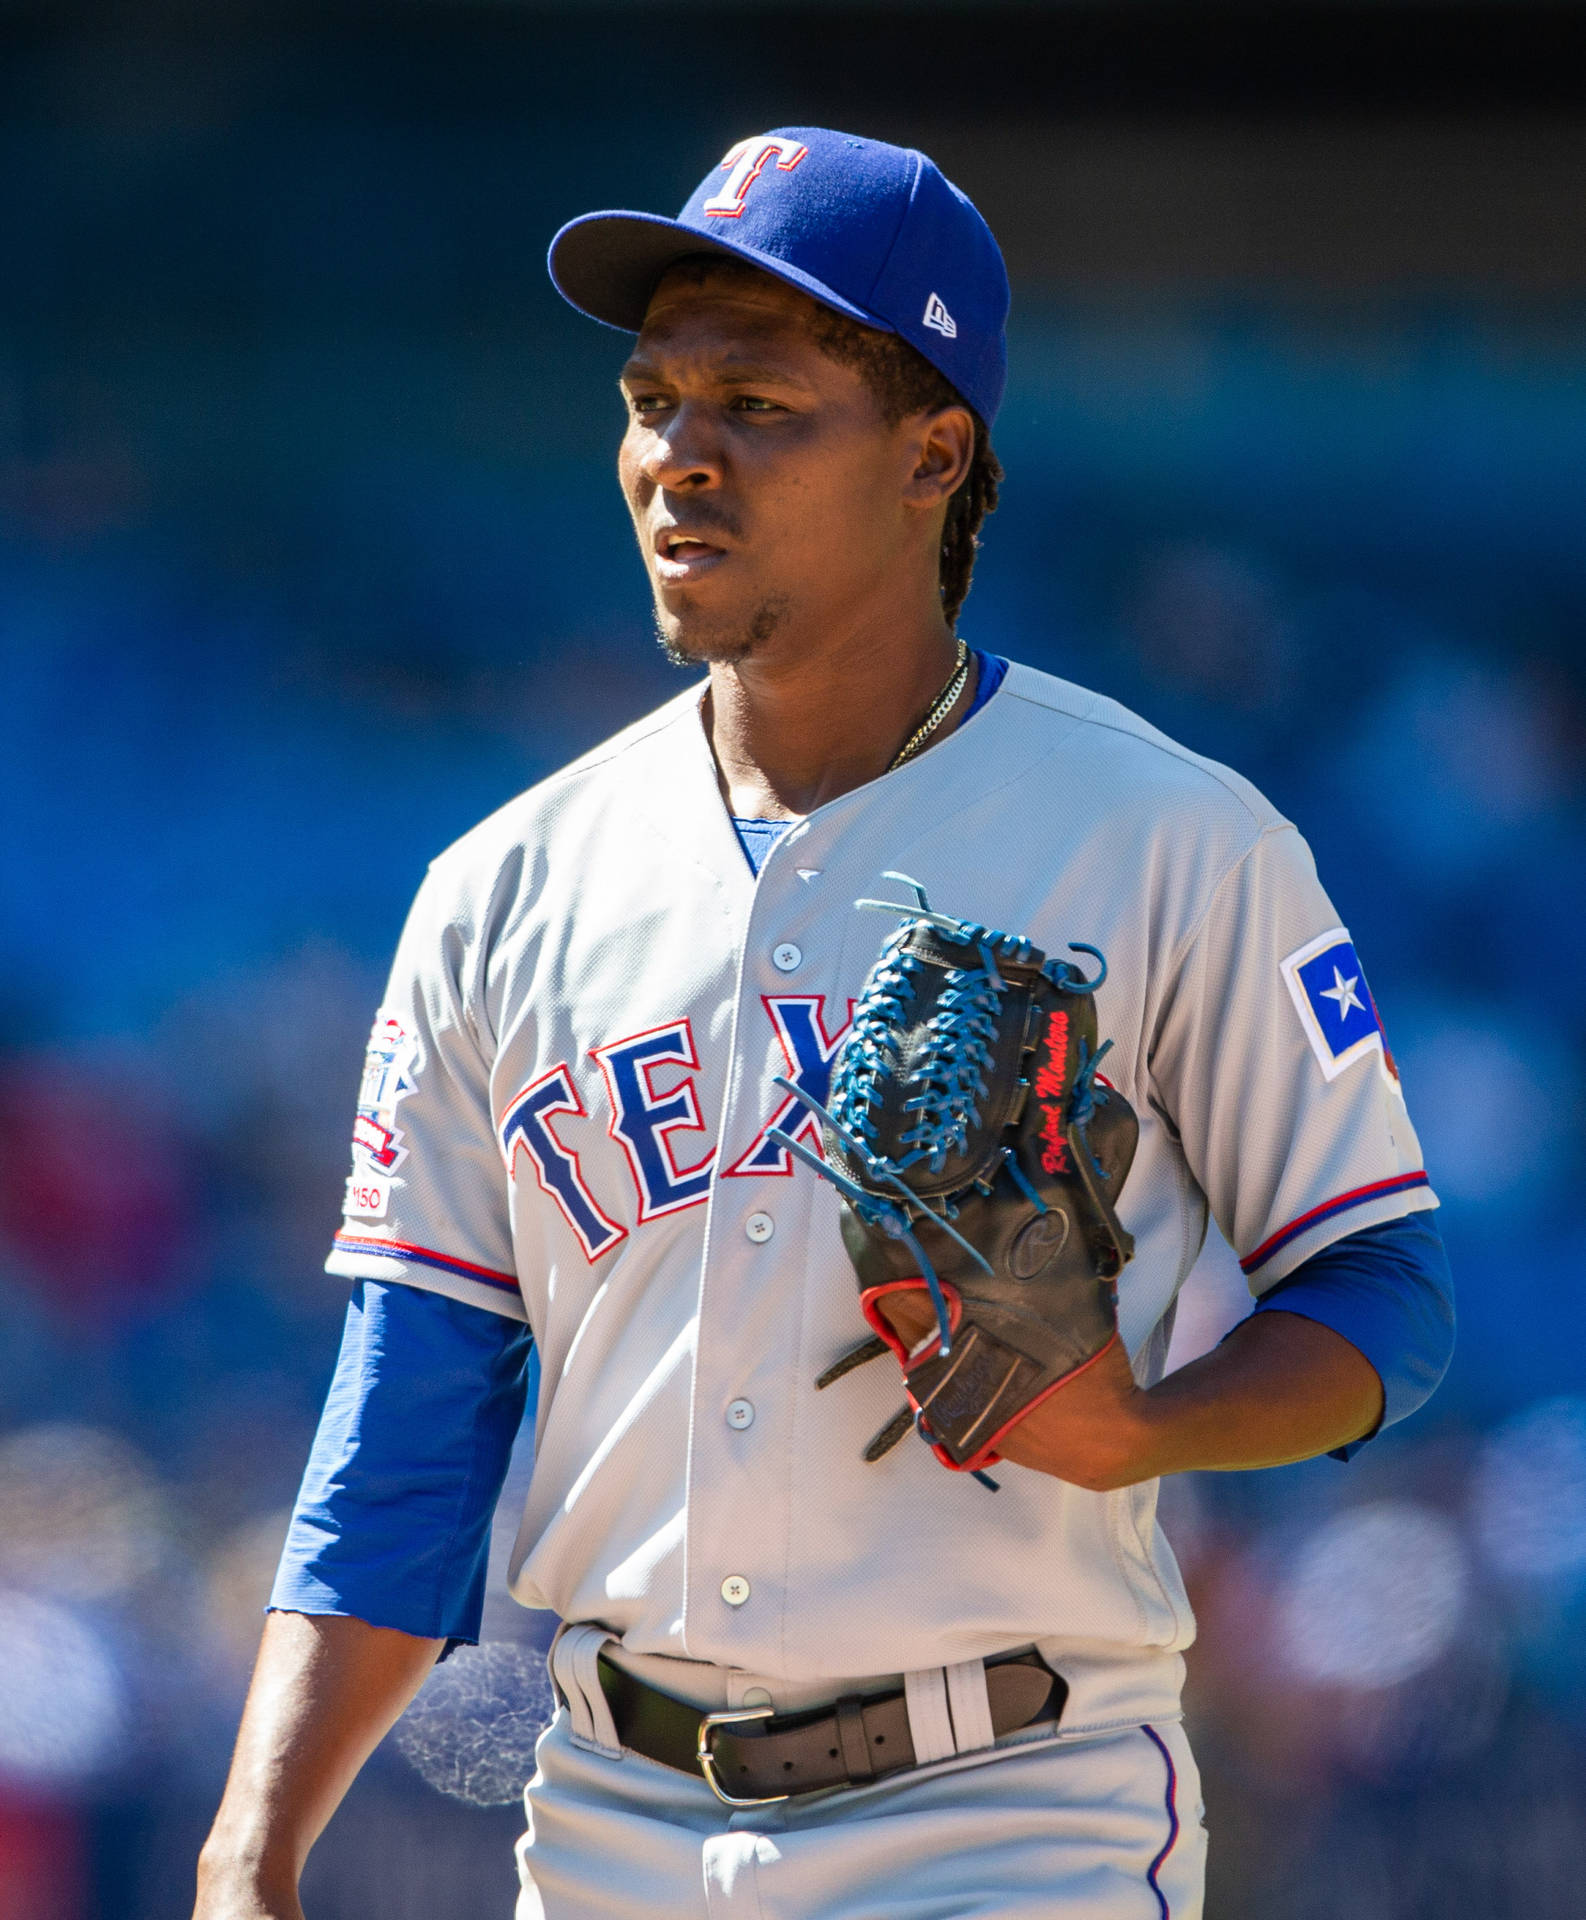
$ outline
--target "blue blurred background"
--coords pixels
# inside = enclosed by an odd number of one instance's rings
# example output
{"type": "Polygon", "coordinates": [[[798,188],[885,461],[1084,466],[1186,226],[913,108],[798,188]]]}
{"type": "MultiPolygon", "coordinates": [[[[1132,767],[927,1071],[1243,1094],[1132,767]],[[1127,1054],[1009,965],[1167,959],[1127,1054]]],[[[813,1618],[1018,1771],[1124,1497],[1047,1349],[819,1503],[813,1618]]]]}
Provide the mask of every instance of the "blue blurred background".
{"type": "MultiPolygon", "coordinates": [[[[1003,238],[1016,288],[1011,388],[996,438],[1009,475],[963,624],[973,641],[1098,687],[1255,779],[1303,829],[1369,967],[1433,1172],[1460,1291],[1460,1353],[1434,1404],[1354,1462],[1172,1483],[1163,1503],[1202,1617],[1190,1712],[1207,1779],[1214,1920],[1565,1920],[1586,1904],[1586,1230],[1580,1217],[1586,990],[1586,121],[1586,14],[1574,6],[873,5],[375,5],[50,8],[0,3],[0,1725],[0,1920],[162,1920],[187,1912],[193,1857],[217,1797],[270,1573],[334,1351],[345,1291],[318,1271],[338,1210],[358,1058],[403,911],[429,857],[490,809],[679,686],[659,657],[611,468],[620,340],[564,310],[543,278],[543,247],[563,218],[599,205],[675,206],[729,141],[757,127],[812,119],[924,145],[973,194],[1003,238]]],[[[505,1599],[497,1566],[483,1652],[451,1662],[367,1770],[309,1868],[310,1920],[508,1913],[523,1698],[546,1626],[505,1599]],[[463,1729],[497,1727],[483,1767],[463,1729]]],[[[1213,1247],[1190,1283],[1175,1353],[1205,1346],[1241,1311],[1237,1270],[1213,1247]]]]}

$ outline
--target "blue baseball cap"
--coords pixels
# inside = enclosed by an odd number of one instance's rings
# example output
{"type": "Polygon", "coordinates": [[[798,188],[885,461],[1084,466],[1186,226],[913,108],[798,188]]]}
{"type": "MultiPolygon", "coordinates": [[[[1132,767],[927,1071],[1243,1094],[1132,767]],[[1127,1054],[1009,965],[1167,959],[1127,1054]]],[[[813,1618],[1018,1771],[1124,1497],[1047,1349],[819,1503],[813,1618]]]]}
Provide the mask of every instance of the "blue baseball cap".
{"type": "Polygon", "coordinates": [[[578,310],[614,328],[638,332],[655,286],[666,268],[688,255],[715,252],[751,263],[867,326],[899,334],[937,368],[989,426],[1000,405],[1006,378],[1007,273],[997,241],[972,202],[921,152],[820,128],[784,127],[735,143],[675,218],[622,210],[590,213],[564,225],[551,244],[547,263],[555,286],[578,310]]]}

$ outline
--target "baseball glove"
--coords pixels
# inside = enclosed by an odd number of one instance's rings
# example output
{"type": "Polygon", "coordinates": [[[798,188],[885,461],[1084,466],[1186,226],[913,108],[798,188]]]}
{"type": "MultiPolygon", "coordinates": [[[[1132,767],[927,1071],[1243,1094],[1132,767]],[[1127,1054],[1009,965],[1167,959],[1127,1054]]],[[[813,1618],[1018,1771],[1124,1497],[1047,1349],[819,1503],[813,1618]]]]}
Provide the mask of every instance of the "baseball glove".
{"type": "Polygon", "coordinates": [[[1115,1280],[1134,1250],[1115,1210],[1139,1137],[1135,1111],[1096,1071],[1111,1042],[1098,1046],[1094,994],[1106,973],[1096,948],[1070,943],[1102,964],[1090,980],[1072,962],[1048,958],[1026,939],[935,913],[917,881],[888,873],[915,891],[917,907],[864,899],[856,904],[902,916],[869,975],[833,1073],[828,1107],[780,1081],[821,1119],[824,1159],[784,1132],[774,1137],[842,1192],[842,1236],[857,1273],[861,1307],[875,1335],[838,1361],[815,1383],[822,1388],[890,1349],[903,1367],[909,1405],[874,1437],[864,1457],[878,1460],[914,1425],[946,1466],[981,1477],[1009,1429],[1103,1352],[1117,1336],[1115,1280]]]}

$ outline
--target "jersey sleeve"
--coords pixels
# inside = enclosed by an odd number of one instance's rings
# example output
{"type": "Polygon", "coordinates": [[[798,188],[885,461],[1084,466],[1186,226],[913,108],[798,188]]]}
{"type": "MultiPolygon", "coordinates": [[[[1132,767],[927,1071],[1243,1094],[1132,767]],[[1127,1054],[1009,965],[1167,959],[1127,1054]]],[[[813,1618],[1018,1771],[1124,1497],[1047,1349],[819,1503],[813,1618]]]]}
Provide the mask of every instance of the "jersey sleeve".
{"type": "Polygon", "coordinates": [[[527,1319],[513,1257],[504,1166],[495,1139],[490,1100],[491,1038],[475,1011],[471,989],[478,956],[468,914],[451,906],[433,868],[411,910],[369,1040],[353,1124],[352,1169],[327,1271],[343,1278],[406,1282],[517,1319],[527,1319]]]}
{"type": "Polygon", "coordinates": [[[269,1604],[271,1610],[346,1615],[418,1636],[478,1643],[493,1519],[526,1405],[537,1386],[529,1329],[412,1286],[360,1282],[349,1303],[338,1362],[297,1499],[269,1604]]]}
{"type": "Polygon", "coordinates": [[[1178,1134],[1186,1160],[1257,1297],[1340,1237],[1436,1205],[1384,1030],[1352,942],[1318,880],[1308,847],[1291,826],[1267,830],[1219,885],[1205,913],[1186,939],[1157,1017],[1151,1061],[1152,1101],[1178,1134]]]}
{"type": "Polygon", "coordinates": [[[1383,1413],[1374,1432],[1334,1452],[1334,1457],[1347,1460],[1377,1433],[1416,1412],[1441,1382],[1452,1358],[1455,1333],[1454,1292],[1449,1263],[1433,1214],[1423,1211],[1344,1235],[1269,1289],[1259,1298],[1254,1311],[1287,1311],[1329,1327],[1351,1343],[1372,1365],[1383,1386],[1383,1413]]]}

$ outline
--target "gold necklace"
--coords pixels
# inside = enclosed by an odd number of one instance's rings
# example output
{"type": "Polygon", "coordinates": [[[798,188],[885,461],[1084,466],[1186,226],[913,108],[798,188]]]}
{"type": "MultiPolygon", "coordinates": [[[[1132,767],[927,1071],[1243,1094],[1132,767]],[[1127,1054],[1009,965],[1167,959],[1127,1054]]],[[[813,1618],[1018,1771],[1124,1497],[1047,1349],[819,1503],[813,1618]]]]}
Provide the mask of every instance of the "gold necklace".
{"type": "Polygon", "coordinates": [[[969,651],[965,639],[959,638],[953,672],[933,703],[925,719],[904,744],[887,768],[888,772],[895,770],[919,752],[942,723],[963,692],[969,673],[969,651]]]}

